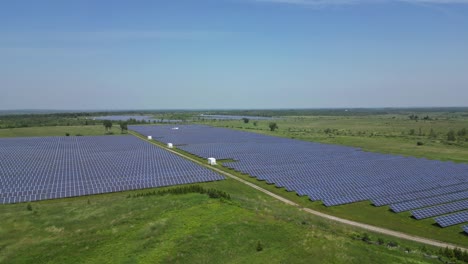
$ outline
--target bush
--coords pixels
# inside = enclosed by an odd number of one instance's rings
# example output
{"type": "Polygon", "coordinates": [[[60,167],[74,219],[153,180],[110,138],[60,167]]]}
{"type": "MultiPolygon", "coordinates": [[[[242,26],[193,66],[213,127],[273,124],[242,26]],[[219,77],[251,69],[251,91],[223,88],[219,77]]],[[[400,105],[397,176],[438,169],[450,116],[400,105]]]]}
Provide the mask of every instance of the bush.
{"type": "Polygon", "coordinates": [[[258,253],[259,252],[263,250],[263,246],[261,242],[259,241],[257,241],[256,249],[258,253]]]}
{"type": "Polygon", "coordinates": [[[384,239],[380,238],[379,237],[377,241],[378,245],[383,245],[385,243],[384,239]]]}
{"type": "Polygon", "coordinates": [[[389,241],[391,242],[388,242],[387,246],[390,247],[398,247],[398,243],[393,241],[389,241]]]}
{"type": "Polygon", "coordinates": [[[231,198],[229,194],[225,192],[214,189],[206,189],[203,187],[199,185],[191,185],[189,186],[184,186],[176,187],[168,189],[156,191],[151,191],[143,193],[134,194],[133,196],[128,196],[128,198],[132,197],[133,198],[143,197],[156,195],[160,196],[168,194],[182,194],[195,193],[206,194],[211,198],[222,198],[227,200],[231,200],[231,198]]]}
{"type": "Polygon", "coordinates": [[[370,236],[366,233],[364,233],[362,237],[362,241],[366,242],[370,242],[371,240],[370,236]]]}
{"type": "Polygon", "coordinates": [[[447,134],[447,140],[450,141],[454,141],[456,140],[455,133],[453,130],[450,130],[447,134]]]}
{"type": "Polygon", "coordinates": [[[27,209],[28,211],[32,211],[33,209],[32,210],[32,206],[29,202],[27,205],[27,209]]]}
{"type": "Polygon", "coordinates": [[[66,133],[65,136],[68,136],[66,137],[70,136],[70,133],[66,133]]]}
{"type": "Polygon", "coordinates": [[[425,144],[424,143],[420,141],[418,141],[417,144],[417,146],[421,146],[425,144]]]}
{"type": "Polygon", "coordinates": [[[274,122],[270,122],[269,125],[270,131],[276,131],[274,130],[278,129],[278,125],[274,122]]]}

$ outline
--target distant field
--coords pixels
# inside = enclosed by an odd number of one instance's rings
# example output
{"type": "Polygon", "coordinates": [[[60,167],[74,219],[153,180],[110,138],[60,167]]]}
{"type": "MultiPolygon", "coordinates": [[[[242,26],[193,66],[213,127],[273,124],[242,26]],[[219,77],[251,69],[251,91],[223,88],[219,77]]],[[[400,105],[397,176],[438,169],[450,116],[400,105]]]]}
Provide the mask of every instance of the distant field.
{"type": "Polygon", "coordinates": [[[2,221],[0,228],[0,263],[226,263],[440,263],[435,259],[425,257],[419,245],[370,233],[370,244],[362,241],[363,234],[357,230],[318,218],[281,203],[238,182],[229,179],[222,182],[207,183],[202,186],[227,191],[232,197],[232,201],[224,201],[199,194],[170,195],[127,198],[129,194],[142,193],[146,191],[136,191],[38,202],[32,203],[32,210],[27,210],[26,203],[0,206],[2,221]],[[387,243],[397,243],[398,247],[387,247],[387,243]],[[379,237],[384,244],[376,245],[379,237]],[[257,250],[260,241],[261,251],[257,250]]]}
{"type": "Polygon", "coordinates": [[[275,120],[279,127],[276,131],[271,132],[268,125],[271,121],[257,121],[251,120],[247,124],[242,121],[205,121],[200,123],[211,125],[245,130],[253,132],[317,142],[360,147],[367,151],[419,157],[468,163],[468,134],[464,136],[456,136],[456,141],[447,141],[447,134],[451,129],[456,133],[463,129],[468,130],[468,118],[463,116],[451,116],[447,114],[432,114],[431,120],[410,120],[407,115],[359,116],[323,116],[291,117],[275,120]],[[424,145],[417,146],[418,141],[424,145]]]}
{"type": "MultiPolygon", "coordinates": [[[[82,136],[86,136],[105,135],[105,128],[101,125],[90,126],[52,126],[36,127],[16,128],[12,128],[0,129],[0,137],[30,137],[53,136],[65,136],[67,132],[72,136],[80,135],[82,136]]],[[[110,130],[115,135],[121,135],[120,129],[116,126],[110,130]]]]}

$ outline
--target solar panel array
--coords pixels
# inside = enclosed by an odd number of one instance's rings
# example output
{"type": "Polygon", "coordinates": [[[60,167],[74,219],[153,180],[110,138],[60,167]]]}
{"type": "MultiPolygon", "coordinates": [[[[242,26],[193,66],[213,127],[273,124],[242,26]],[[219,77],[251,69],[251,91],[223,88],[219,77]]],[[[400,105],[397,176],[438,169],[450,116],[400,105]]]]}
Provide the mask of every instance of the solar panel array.
{"type": "Polygon", "coordinates": [[[393,211],[398,212],[451,203],[468,198],[468,165],[409,157],[366,152],[358,148],[302,141],[222,128],[198,125],[184,125],[175,130],[170,126],[130,126],[129,128],[143,135],[151,135],[156,140],[167,143],[171,143],[183,150],[201,157],[214,157],[218,159],[232,159],[236,162],[224,162],[225,166],[250,175],[259,179],[302,195],[306,195],[312,200],[321,200],[327,207],[368,200],[372,201],[375,206],[390,205],[393,211]]]}
{"type": "Polygon", "coordinates": [[[181,120],[161,119],[156,119],[151,116],[131,115],[112,115],[110,116],[104,116],[94,117],[94,119],[99,120],[121,121],[127,121],[131,119],[133,119],[137,121],[142,121],[154,123],[155,122],[174,123],[178,123],[183,121],[181,120]]]}
{"type": "Polygon", "coordinates": [[[440,227],[445,227],[459,224],[463,223],[468,222],[468,211],[463,211],[458,213],[442,216],[435,218],[436,221],[438,225],[442,226],[440,227]]]}
{"type": "Polygon", "coordinates": [[[210,170],[141,140],[133,136],[97,136],[93,137],[55,137],[33,138],[16,138],[0,139],[0,204],[77,196],[171,185],[221,180],[225,178],[210,170]]]}

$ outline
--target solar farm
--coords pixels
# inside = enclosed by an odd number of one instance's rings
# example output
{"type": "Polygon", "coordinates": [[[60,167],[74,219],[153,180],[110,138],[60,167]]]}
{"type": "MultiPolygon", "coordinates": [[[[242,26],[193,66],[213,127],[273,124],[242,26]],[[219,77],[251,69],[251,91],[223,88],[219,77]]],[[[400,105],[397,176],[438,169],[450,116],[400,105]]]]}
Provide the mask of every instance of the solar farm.
{"type": "Polygon", "coordinates": [[[92,136],[88,137],[37,137],[0,139],[0,203],[4,204],[52,199],[131,190],[182,184],[223,180],[224,177],[185,159],[132,136],[92,136]]]}
{"type": "Polygon", "coordinates": [[[214,157],[219,160],[234,160],[223,162],[224,166],[249,175],[263,181],[307,197],[313,201],[322,201],[325,206],[329,207],[370,200],[374,206],[388,206],[395,213],[410,211],[415,219],[433,218],[440,227],[452,226],[468,222],[468,165],[409,157],[365,152],[357,148],[300,141],[246,132],[200,125],[183,125],[176,130],[171,126],[130,126],[129,128],[143,135],[152,135],[153,139],[166,143],[172,143],[180,149],[203,158],[214,157]]]}

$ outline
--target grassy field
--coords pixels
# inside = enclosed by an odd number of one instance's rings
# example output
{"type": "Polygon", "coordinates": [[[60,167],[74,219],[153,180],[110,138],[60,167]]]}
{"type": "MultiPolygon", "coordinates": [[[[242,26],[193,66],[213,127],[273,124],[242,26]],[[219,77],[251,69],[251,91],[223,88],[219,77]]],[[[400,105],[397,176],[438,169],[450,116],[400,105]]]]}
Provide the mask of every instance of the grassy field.
{"type": "MultiPolygon", "coordinates": [[[[32,137],[55,136],[65,136],[67,132],[72,136],[80,135],[85,136],[106,135],[105,128],[101,125],[94,126],[53,126],[17,128],[10,128],[0,129],[0,137],[32,137]]],[[[114,127],[111,131],[115,135],[121,135],[120,128],[114,127]]]]}
{"type": "Polygon", "coordinates": [[[424,256],[420,245],[370,233],[370,243],[362,241],[363,234],[354,229],[318,218],[281,203],[236,181],[229,179],[224,181],[200,184],[205,187],[214,188],[228,192],[233,197],[231,201],[210,198],[206,195],[198,194],[169,195],[128,198],[129,194],[146,192],[144,190],[37,202],[31,204],[33,210],[27,210],[26,204],[1,205],[0,210],[2,221],[0,228],[0,263],[7,263],[441,263],[437,260],[424,256]],[[382,246],[375,243],[379,238],[385,242],[382,246]],[[391,242],[399,245],[393,248],[386,245],[391,242]],[[257,250],[259,242],[263,250],[257,250]]]}
{"type": "Polygon", "coordinates": [[[434,116],[429,120],[411,120],[405,115],[363,116],[324,116],[288,117],[276,120],[279,127],[276,131],[271,132],[268,126],[270,121],[258,121],[254,124],[254,119],[245,124],[242,120],[232,121],[205,121],[201,123],[210,125],[244,130],[254,132],[309,141],[358,147],[368,151],[443,160],[468,163],[468,135],[460,136],[456,135],[456,141],[447,141],[447,134],[451,129],[456,133],[463,129],[468,130],[468,118],[463,116],[438,115],[434,116]],[[418,146],[416,142],[420,142],[424,145],[418,146]]]}

